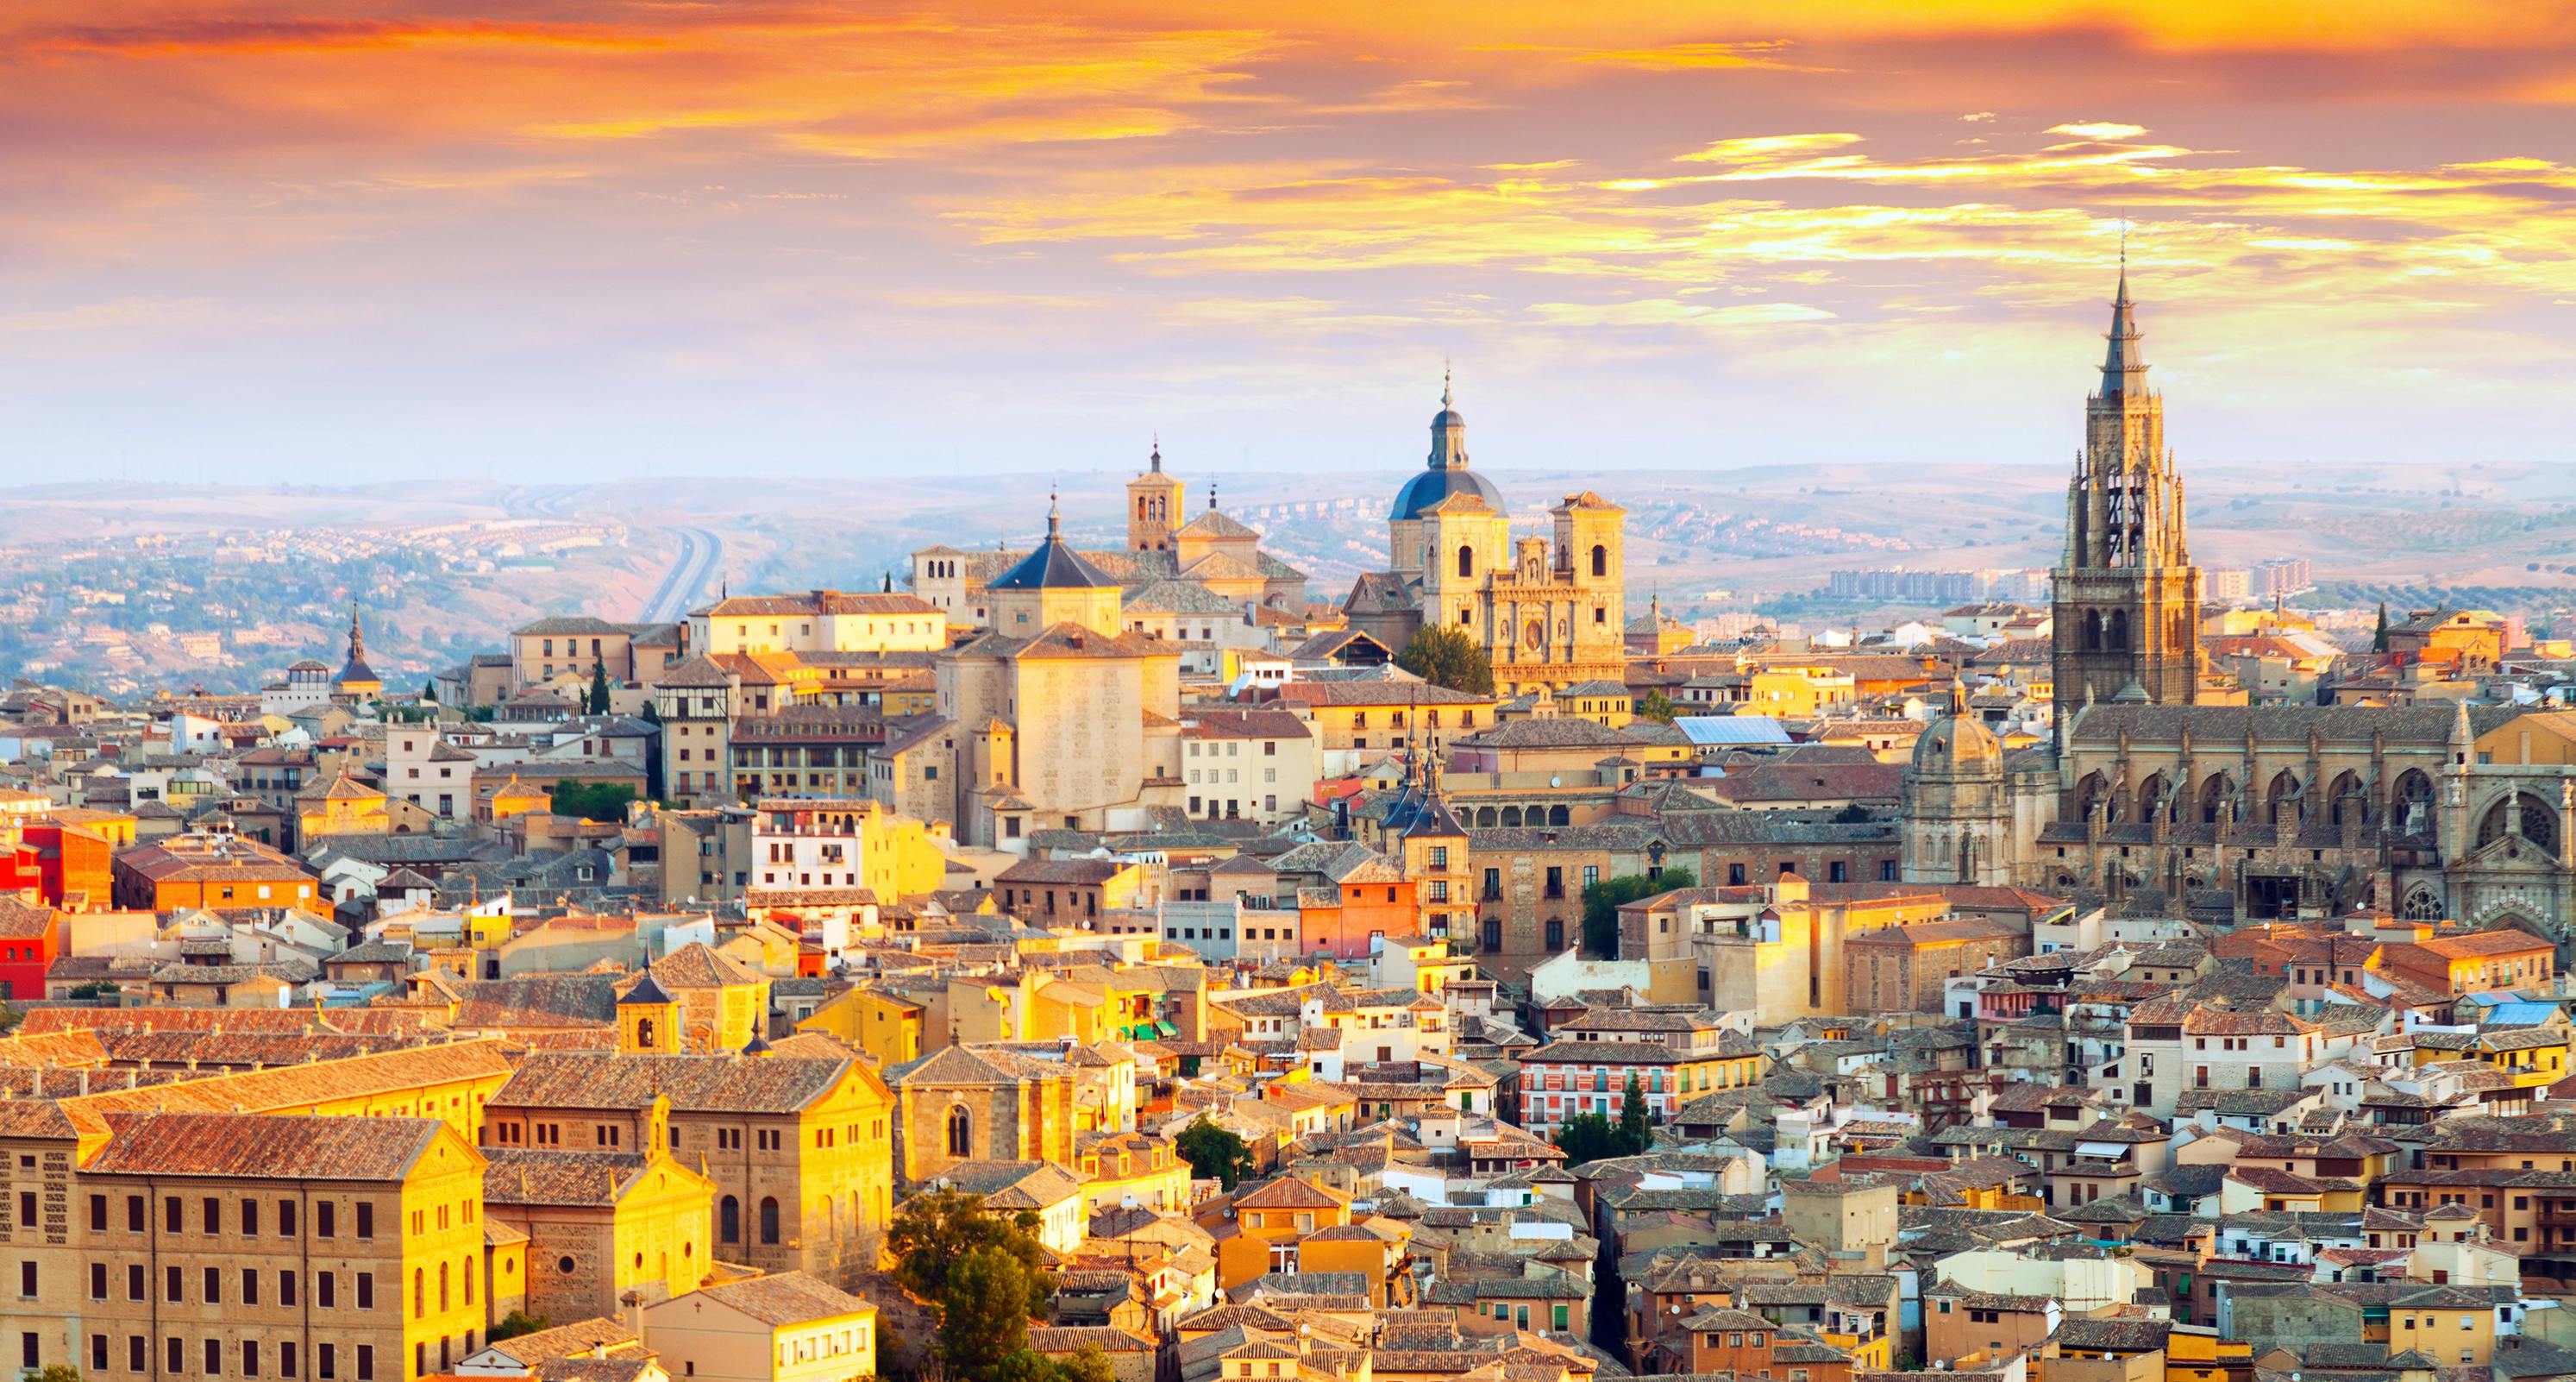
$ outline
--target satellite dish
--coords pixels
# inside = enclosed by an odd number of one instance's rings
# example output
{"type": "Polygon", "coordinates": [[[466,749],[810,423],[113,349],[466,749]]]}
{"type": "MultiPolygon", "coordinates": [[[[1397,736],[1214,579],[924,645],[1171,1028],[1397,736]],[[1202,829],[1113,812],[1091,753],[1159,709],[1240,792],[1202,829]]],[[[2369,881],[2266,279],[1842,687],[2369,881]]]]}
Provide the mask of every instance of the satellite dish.
{"type": "Polygon", "coordinates": [[[1551,774],[1549,786],[1553,788],[1561,787],[1561,776],[1551,774]]]}

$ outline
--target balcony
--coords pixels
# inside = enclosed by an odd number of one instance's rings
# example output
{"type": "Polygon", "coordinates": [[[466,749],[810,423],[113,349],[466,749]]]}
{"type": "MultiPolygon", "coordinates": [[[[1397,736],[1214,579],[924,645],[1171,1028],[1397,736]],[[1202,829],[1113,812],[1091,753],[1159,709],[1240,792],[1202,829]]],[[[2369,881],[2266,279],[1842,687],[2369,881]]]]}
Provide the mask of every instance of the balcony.
{"type": "Polygon", "coordinates": [[[2544,1200],[2539,1202],[2537,1217],[2539,1223],[2546,1225],[2576,1227],[2576,1201],[2558,1200],[2544,1200]]]}

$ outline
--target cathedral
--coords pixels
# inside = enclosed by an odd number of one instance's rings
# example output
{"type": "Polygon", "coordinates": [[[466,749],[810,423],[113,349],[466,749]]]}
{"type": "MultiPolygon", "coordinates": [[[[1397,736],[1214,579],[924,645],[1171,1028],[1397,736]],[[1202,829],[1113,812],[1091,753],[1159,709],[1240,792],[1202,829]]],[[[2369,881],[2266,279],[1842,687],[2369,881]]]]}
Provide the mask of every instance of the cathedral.
{"type": "Polygon", "coordinates": [[[1389,515],[1389,569],[1360,575],[1344,605],[1351,627],[1399,653],[1420,629],[1432,623],[1463,630],[1488,654],[1497,692],[1508,696],[1596,680],[1620,681],[1625,673],[1624,510],[1589,490],[1567,496],[1551,510],[1551,532],[1513,535],[1506,502],[1491,481],[1469,468],[1463,420],[1445,383],[1440,410],[1432,421],[1428,464],[1399,490],[1389,515]]]}
{"type": "Polygon", "coordinates": [[[1903,779],[1903,878],[2099,895],[2119,905],[2220,924],[2267,919],[2325,919],[2360,910],[2524,927],[2564,941],[2576,930],[2576,713],[2507,706],[2250,706],[2213,696],[2198,641],[2202,576],[2188,558],[2183,484],[2163,437],[2163,398],[2151,390],[2124,271],[2114,300],[2101,386],[2086,402],[2085,442],[2069,484],[2063,558],[2053,573],[2055,742],[2007,751],[1954,689],[1951,709],[1919,738],[1903,779]]]}

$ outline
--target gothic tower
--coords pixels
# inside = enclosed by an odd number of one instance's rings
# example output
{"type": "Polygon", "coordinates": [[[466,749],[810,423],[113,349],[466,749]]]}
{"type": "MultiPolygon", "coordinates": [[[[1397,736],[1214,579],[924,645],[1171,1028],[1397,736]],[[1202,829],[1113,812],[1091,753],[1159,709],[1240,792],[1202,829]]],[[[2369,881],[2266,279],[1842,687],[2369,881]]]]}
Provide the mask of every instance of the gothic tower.
{"type": "Polygon", "coordinates": [[[2071,719],[2087,701],[2187,704],[2197,700],[2200,669],[2199,624],[2202,577],[2186,552],[2184,487],[2164,442],[2162,398],[2149,388],[2123,264],[2099,390],[2087,402],[2087,438],[2068,488],[2065,554],[2053,574],[2053,666],[2060,741],[2071,719]]]}

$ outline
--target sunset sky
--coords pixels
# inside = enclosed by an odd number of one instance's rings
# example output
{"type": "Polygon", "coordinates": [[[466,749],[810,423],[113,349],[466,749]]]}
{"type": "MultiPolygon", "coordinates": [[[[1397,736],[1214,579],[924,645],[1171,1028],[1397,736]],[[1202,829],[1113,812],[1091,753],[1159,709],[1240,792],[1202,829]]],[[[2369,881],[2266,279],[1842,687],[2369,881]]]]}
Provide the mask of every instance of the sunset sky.
{"type": "Polygon", "coordinates": [[[0,473],[0,483],[88,476],[325,480],[458,473],[510,478],[1131,468],[1157,430],[1175,464],[1204,474],[1418,465],[1447,357],[1480,466],[2068,462],[2101,343],[2124,217],[2142,323],[2183,461],[2566,459],[2576,407],[2576,5],[2554,0],[2109,4],[1806,0],[1224,4],[1120,0],[1071,6],[551,0],[547,3],[15,0],[0,12],[0,473]]]}

